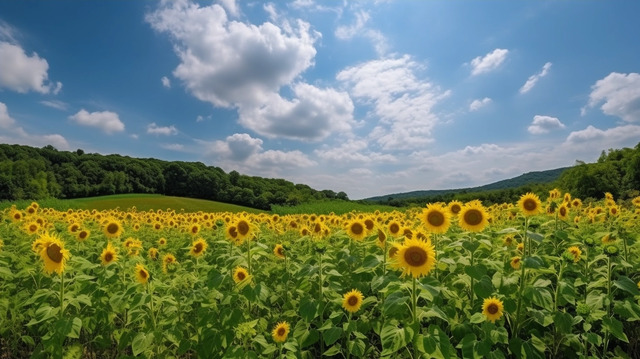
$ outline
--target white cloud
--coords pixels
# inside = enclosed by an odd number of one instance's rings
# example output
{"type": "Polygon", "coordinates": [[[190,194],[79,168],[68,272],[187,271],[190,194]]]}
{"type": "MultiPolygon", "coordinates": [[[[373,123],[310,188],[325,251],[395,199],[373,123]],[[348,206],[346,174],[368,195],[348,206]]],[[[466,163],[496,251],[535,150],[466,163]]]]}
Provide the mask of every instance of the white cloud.
{"type": "Polygon", "coordinates": [[[5,41],[11,43],[17,43],[16,37],[17,33],[17,31],[10,25],[4,21],[0,19],[0,41],[5,41]]]}
{"type": "Polygon", "coordinates": [[[174,125],[161,127],[154,122],[148,125],[147,126],[147,131],[145,131],[149,134],[164,135],[168,136],[171,135],[176,135],[178,132],[174,125]]]}
{"type": "Polygon", "coordinates": [[[325,138],[333,132],[344,132],[349,131],[353,122],[352,116],[354,108],[352,101],[348,94],[344,92],[339,92],[333,89],[321,89],[305,83],[299,83],[294,85],[292,89],[295,96],[293,100],[288,100],[274,93],[269,101],[262,107],[241,108],[239,122],[246,127],[252,129],[262,135],[270,137],[282,137],[301,140],[320,140],[325,138]]]}
{"type": "Polygon", "coordinates": [[[62,136],[58,134],[35,135],[27,133],[22,127],[18,126],[17,121],[10,116],[6,104],[0,102],[0,129],[3,129],[0,133],[0,143],[17,144],[27,145],[37,147],[42,147],[47,145],[51,145],[60,150],[69,150],[70,147],[66,139],[62,136]]]}
{"type": "Polygon", "coordinates": [[[376,141],[385,149],[410,149],[423,146],[433,141],[432,130],[439,120],[437,115],[433,111],[433,107],[441,100],[449,95],[449,91],[443,91],[429,81],[419,79],[416,73],[424,68],[407,56],[370,61],[344,70],[337,75],[337,79],[345,83],[348,87],[351,95],[364,103],[372,106],[374,113],[380,120],[369,136],[376,141]]]}
{"type": "Polygon", "coordinates": [[[484,73],[489,72],[498,68],[504,61],[509,51],[506,49],[496,49],[483,57],[479,56],[473,59],[471,62],[472,69],[471,74],[475,76],[476,75],[484,73]]]}
{"type": "Polygon", "coordinates": [[[82,109],[74,115],[68,117],[70,120],[76,123],[84,126],[95,127],[100,129],[107,134],[111,134],[115,132],[123,132],[126,126],[120,121],[118,114],[110,111],[94,112],[89,113],[87,110],[82,109]]]}
{"type": "Polygon", "coordinates": [[[592,87],[592,91],[589,97],[588,107],[593,107],[604,101],[600,109],[606,114],[619,117],[627,122],[640,122],[640,73],[634,73],[625,74],[613,72],[604,78],[596,82],[592,87]]]}
{"type": "Polygon", "coordinates": [[[260,138],[252,138],[249,134],[243,133],[241,134],[237,133],[227,137],[225,141],[218,141],[214,142],[212,149],[215,155],[216,156],[222,158],[240,162],[245,160],[250,156],[261,151],[263,142],[260,138]]]}
{"type": "Polygon", "coordinates": [[[469,107],[469,111],[476,111],[486,106],[492,102],[491,98],[486,97],[482,99],[476,99],[472,101],[469,107]]]}
{"type": "Polygon", "coordinates": [[[44,59],[39,57],[37,53],[28,56],[20,46],[6,42],[0,41],[0,87],[4,87],[19,93],[26,93],[30,91],[34,91],[44,94],[50,93],[57,94],[62,87],[62,82],[52,83],[48,81],[48,62],[44,59]]]}
{"type": "Polygon", "coordinates": [[[228,13],[232,15],[237,17],[240,13],[240,11],[237,5],[235,0],[219,0],[222,5],[228,13]]]}
{"type": "Polygon", "coordinates": [[[571,144],[585,144],[600,150],[611,148],[620,148],[623,144],[632,146],[635,145],[634,141],[637,143],[640,138],[640,126],[634,125],[625,125],[605,130],[601,130],[590,125],[583,130],[571,132],[566,139],[566,143],[571,144]]]}
{"type": "Polygon", "coordinates": [[[365,164],[374,163],[378,164],[383,163],[392,163],[397,161],[397,158],[391,154],[385,154],[368,150],[369,145],[367,141],[360,139],[350,139],[337,146],[325,146],[324,148],[315,150],[314,153],[320,158],[332,164],[332,167],[350,166],[353,163],[365,164]]]}
{"type": "Polygon", "coordinates": [[[349,40],[357,36],[361,36],[370,40],[374,46],[378,55],[383,56],[387,51],[388,45],[385,36],[380,31],[369,28],[365,26],[370,19],[370,14],[362,9],[355,14],[355,22],[351,25],[348,26],[344,25],[338,26],[335,31],[335,36],[342,40],[349,40]]]}
{"type": "Polygon", "coordinates": [[[553,130],[565,128],[565,126],[558,118],[549,116],[535,115],[533,119],[532,123],[528,128],[528,132],[535,135],[540,134],[544,134],[549,132],[553,130]]]}
{"type": "Polygon", "coordinates": [[[538,81],[541,78],[547,75],[548,72],[552,65],[551,61],[546,63],[545,63],[542,69],[539,73],[530,76],[523,86],[520,88],[519,92],[522,94],[529,92],[535,85],[538,81]]]}
{"type": "Polygon", "coordinates": [[[68,104],[62,101],[56,100],[44,100],[39,102],[41,103],[41,104],[46,106],[60,110],[66,111],[68,108],[68,104]]]}
{"type": "Polygon", "coordinates": [[[165,149],[176,151],[184,151],[185,147],[181,144],[177,144],[173,143],[175,144],[162,144],[161,147],[165,149]]]}
{"type": "Polygon", "coordinates": [[[164,75],[161,79],[162,85],[166,88],[171,88],[171,82],[169,78],[165,76],[164,75]]]}

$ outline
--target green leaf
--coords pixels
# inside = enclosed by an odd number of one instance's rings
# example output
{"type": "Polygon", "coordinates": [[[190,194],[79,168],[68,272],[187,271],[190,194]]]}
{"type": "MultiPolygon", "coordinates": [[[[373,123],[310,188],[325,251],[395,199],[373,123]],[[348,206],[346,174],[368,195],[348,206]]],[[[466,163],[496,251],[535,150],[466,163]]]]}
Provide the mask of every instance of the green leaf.
{"type": "Polygon", "coordinates": [[[471,252],[475,252],[480,245],[481,244],[477,241],[469,240],[462,242],[462,247],[471,252]]]}
{"type": "Polygon", "coordinates": [[[486,321],[486,317],[481,313],[479,312],[475,312],[470,318],[470,323],[474,324],[481,323],[486,321]]]}
{"type": "Polygon", "coordinates": [[[300,306],[300,314],[303,319],[307,322],[311,322],[317,315],[318,309],[318,303],[312,299],[306,297],[301,300],[300,306]]]}
{"type": "Polygon", "coordinates": [[[489,277],[487,276],[483,276],[480,280],[475,283],[474,287],[474,291],[476,295],[480,298],[487,298],[494,294],[494,288],[492,283],[489,277]]]}
{"type": "Polygon", "coordinates": [[[132,345],[132,350],[135,357],[140,354],[146,350],[150,347],[152,343],[154,338],[153,333],[149,333],[139,332],[133,340],[132,345]]]}
{"type": "Polygon", "coordinates": [[[572,326],[573,322],[573,318],[570,314],[563,312],[559,311],[554,314],[553,320],[556,327],[560,333],[568,334],[571,333],[572,326]]]}
{"type": "Polygon", "coordinates": [[[464,269],[465,273],[471,277],[477,280],[480,280],[483,276],[487,274],[487,269],[484,265],[480,264],[476,264],[473,266],[466,266],[464,269]]]}
{"type": "Polygon", "coordinates": [[[623,342],[629,343],[628,339],[626,335],[623,330],[623,323],[612,317],[604,317],[602,320],[603,328],[608,332],[613,335],[620,340],[625,341],[623,342]]]}
{"type": "Polygon", "coordinates": [[[341,352],[341,348],[339,344],[338,344],[336,345],[335,345],[330,348],[323,353],[323,356],[333,356],[341,352]]]}
{"type": "Polygon", "coordinates": [[[543,260],[539,257],[534,256],[525,258],[523,262],[526,268],[537,269],[538,269],[544,266],[543,260]]]}
{"type": "Polygon", "coordinates": [[[79,338],[80,331],[82,327],[82,320],[77,317],[73,318],[65,317],[57,321],[55,326],[56,332],[70,338],[79,338]]]}
{"type": "Polygon", "coordinates": [[[42,306],[36,310],[35,314],[35,318],[33,318],[25,325],[30,326],[39,323],[54,317],[58,315],[60,308],[58,307],[52,307],[48,304],[42,306]]]}
{"type": "Polygon", "coordinates": [[[617,280],[613,282],[614,286],[627,292],[635,296],[640,295],[640,291],[636,282],[625,276],[619,276],[621,277],[617,280]]]}
{"type": "Polygon", "coordinates": [[[337,327],[333,327],[323,332],[323,338],[325,345],[329,346],[336,342],[342,335],[343,331],[342,328],[337,327]]]}
{"type": "Polygon", "coordinates": [[[480,355],[477,355],[474,348],[475,348],[476,342],[476,335],[472,333],[468,333],[470,334],[465,335],[461,342],[462,346],[462,354],[463,358],[480,358],[480,355]]]}
{"type": "Polygon", "coordinates": [[[615,301],[614,312],[624,318],[628,321],[636,321],[640,320],[640,306],[631,300],[627,299],[623,302],[615,301]]]}
{"type": "Polygon", "coordinates": [[[349,351],[354,357],[359,358],[363,356],[365,351],[365,342],[359,339],[355,339],[357,340],[352,340],[348,342],[347,346],[349,351]]]}
{"type": "Polygon", "coordinates": [[[304,348],[310,346],[314,344],[320,339],[319,332],[317,329],[311,329],[302,335],[301,340],[301,345],[300,343],[301,348],[304,348]]]}
{"type": "Polygon", "coordinates": [[[406,346],[410,339],[407,332],[404,328],[400,328],[395,324],[391,323],[387,323],[383,328],[380,334],[381,342],[382,342],[383,354],[381,355],[389,355],[395,353],[400,349],[406,346]]]}

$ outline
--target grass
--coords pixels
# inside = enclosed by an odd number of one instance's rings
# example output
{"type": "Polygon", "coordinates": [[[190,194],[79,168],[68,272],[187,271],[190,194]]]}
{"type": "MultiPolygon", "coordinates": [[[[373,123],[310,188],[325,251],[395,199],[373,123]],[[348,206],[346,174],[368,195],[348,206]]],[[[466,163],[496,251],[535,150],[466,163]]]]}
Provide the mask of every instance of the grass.
{"type": "Polygon", "coordinates": [[[377,210],[381,212],[390,212],[396,210],[403,210],[401,208],[376,204],[367,204],[359,202],[355,202],[340,200],[324,200],[322,201],[318,201],[300,204],[296,206],[282,206],[276,205],[272,206],[272,212],[280,215],[293,214],[315,213],[316,214],[328,214],[333,213],[339,215],[353,211],[362,212],[373,212],[377,210]]]}
{"type": "MultiPolygon", "coordinates": [[[[256,209],[225,203],[206,200],[181,197],[167,196],[155,194],[122,194],[120,195],[113,195],[83,198],[73,199],[46,199],[37,201],[41,207],[54,209],[64,211],[68,209],[87,209],[106,210],[118,208],[122,210],[130,209],[134,207],[138,210],[143,211],[162,209],[172,209],[178,212],[196,212],[200,211],[207,212],[237,212],[260,213],[261,211],[256,209]]],[[[25,208],[32,202],[31,200],[9,201],[0,202],[0,210],[15,204],[17,208],[25,208]]]]}

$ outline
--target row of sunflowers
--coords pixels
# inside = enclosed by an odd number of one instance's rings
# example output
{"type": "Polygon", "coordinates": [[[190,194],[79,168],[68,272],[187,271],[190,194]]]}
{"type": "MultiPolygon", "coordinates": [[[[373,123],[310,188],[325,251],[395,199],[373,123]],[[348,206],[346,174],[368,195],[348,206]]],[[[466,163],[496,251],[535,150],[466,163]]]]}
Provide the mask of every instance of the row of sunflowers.
{"type": "Polygon", "coordinates": [[[585,202],[553,189],[543,203],[536,194],[525,193],[518,202],[485,207],[480,201],[439,203],[393,212],[288,215],[235,213],[188,213],[171,210],[55,210],[33,203],[26,208],[11,207],[3,212],[0,232],[0,357],[127,358],[131,357],[274,358],[360,357],[427,358],[485,357],[490,358],[571,358],[638,357],[640,332],[634,322],[640,320],[639,260],[640,197],[622,203],[607,193],[605,200],[585,202]]]}

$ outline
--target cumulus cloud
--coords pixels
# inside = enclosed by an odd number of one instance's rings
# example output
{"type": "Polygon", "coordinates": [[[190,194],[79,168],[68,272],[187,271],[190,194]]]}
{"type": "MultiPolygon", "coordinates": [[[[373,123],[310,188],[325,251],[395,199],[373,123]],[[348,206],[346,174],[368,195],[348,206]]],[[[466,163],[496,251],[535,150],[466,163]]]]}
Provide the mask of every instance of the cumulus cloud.
{"type": "Polygon", "coordinates": [[[70,147],[67,141],[62,135],[56,134],[51,134],[39,135],[27,133],[23,128],[18,125],[17,121],[10,116],[6,104],[0,102],[0,129],[3,129],[0,133],[0,143],[16,144],[20,144],[38,147],[42,147],[47,145],[51,145],[60,150],[69,150],[70,147]]]}
{"type": "Polygon", "coordinates": [[[315,150],[314,152],[316,156],[332,164],[333,168],[343,165],[347,165],[349,166],[354,163],[362,164],[377,163],[375,164],[396,162],[397,158],[391,154],[386,154],[368,150],[369,145],[367,141],[362,139],[350,139],[337,146],[327,146],[324,148],[315,150]]]}
{"type": "Polygon", "coordinates": [[[48,72],[49,66],[46,59],[40,58],[36,52],[30,56],[26,54],[23,48],[18,45],[7,42],[0,41],[0,87],[4,87],[19,93],[26,93],[30,91],[34,91],[44,94],[51,93],[56,94],[62,89],[62,83],[58,82],[54,83],[48,81],[48,72]]]}
{"type": "Polygon", "coordinates": [[[439,120],[437,115],[433,111],[433,107],[441,100],[449,95],[450,91],[443,91],[438,87],[430,82],[419,78],[416,73],[424,68],[406,55],[405,56],[371,61],[342,70],[336,77],[348,87],[351,96],[373,107],[373,112],[380,120],[369,136],[375,140],[385,149],[410,149],[423,146],[433,141],[432,130],[439,120]]]}
{"type": "Polygon", "coordinates": [[[594,107],[600,103],[604,102],[600,108],[605,114],[618,117],[627,122],[640,122],[640,73],[634,73],[625,74],[613,72],[604,78],[596,82],[592,87],[592,91],[589,97],[588,107],[594,107]]]}
{"type": "Polygon", "coordinates": [[[618,148],[625,143],[633,145],[630,141],[637,140],[640,136],[640,126],[634,125],[626,125],[604,130],[599,129],[591,125],[583,130],[571,132],[566,139],[566,143],[573,144],[578,144],[583,143],[593,147],[601,149],[610,148],[618,148]]]}
{"type": "Polygon", "coordinates": [[[56,100],[44,100],[39,102],[41,103],[41,104],[49,107],[64,111],[66,111],[68,107],[68,104],[62,101],[56,100]]]}
{"type": "Polygon", "coordinates": [[[240,11],[237,5],[235,0],[219,0],[222,5],[228,13],[234,16],[238,16],[240,13],[240,11]]]}
{"type": "Polygon", "coordinates": [[[337,131],[349,131],[353,122],[352,115],[354,106],[348,94],[344,92],[339,92],[333,89],[321,89],[305,83],[298,83],[293,86],[294,100],[287,100],[277,94],[273,94],[270,100],[264,106],[258,107],[241,108],[239,121],[244,126],[253,130],[262,135],[270,137],[282,137],[303,140],[318,140],[326,138],[330,133],[337,131]]]}
{"type": "Polygon", "coordinates": [[[504,61],[509,51],[506,49],[496,49],[482,57],[480,56],[473,59],[471,62],[472,69],[471,74],[475,76],[484,73],[492,71],[498,68],[504,61]]]}
{"type": "Polygon", "coordinates": [[[166,88],[171,88],[171,82],[169,78],[165,76],[164,75],[161,79],[162,85],[166,88]]]}
{"type": "Polygon", "coordinates": [[[388,47],[386,37],[379,31],[366,27],[366,25],[370,19],[370,14],[362,9],[355,14],[355,20],[353,24],[349,25],[342,25],[337,27],[335,31],[335,36],[340,39],[345,40],[349,40],[357,36],[361,36],[370,40],[374,46],[378,55],[382,55],[386,52],[388,47]]]}
{"type": "Polygon", "coordinates": [[[175,135],[179,132],[178,131],[173,125],[169,126],[165,126],[163,127],[159,126],[154,122],[148,125],[147,126],[147,133],[149,134],[162,135],[170,136],[168,135],[175,135]]]}
{"type": "Polygon", "coordinates": [[[548,133],[552,130],[561,129],[566,127],[558,118],[549,116],[535,115],[532,123],[528,128],[528,132],[535,135],[548,133]]]}
{"type": "Polygon", "coordinates": [[[124,123],[120,121],[118,114],[110,111],[104,111],[100,112],[98,111],[89,113],[88,111],[82,109],[75,114],[69,117],[70,120],[80,125],[98,128],[107,134],[111,134],[115,132],[120,132],[124,131],[125,127],[124,123]]]}
{"type": "MultiPolygon", "coordinates": [[[[263,136],[287,138],[301,140],[316,140],[324,138],[333,132],[349,129],[352,118],[353,105],[347,94],[330,88],[321,88],[298,81],[300,74],[313,65],[316,52],[314,43],[321,35],[311,30],[309,24],[301,20],[291,22],[284,20],[279,24],[268,22],[258,25],[228,19],[226,9],[217,4],[203,6],[185,1],[170,3],[147,15],[146,20],[156,31],[169,34],[173,41],[180,63],[173,73],[174,77],[181,81],[192,95],[217,107],[238,109],[240,124],[263,136]],[[288,99],[279,94],[284,87],[294,96],[288,99]]],[[[270,5],[264,8],[273,10],[272,18],[277,18],[274,7],[270,5]]]]}
{"type": "Polygon", "coordinates": [[[162,144],[161,147],[168,150],[177,151],[184,151],[185,147],[181,144],[177,144],[173,143],[175,144],[162,144]]]}
{"type": "Polygon", "coordinates": [[[492,102],[491,98],[486,97],[482,99],[476,99],[472,101],[469,107],[469,111],[476,111],[486,106],[492,102]]]}
{"type": "Polygon", "coordinates": [[[552,65],[551,61],[550,62],[545,63],[542,69],[539,73],[530,76],[523,86],[522,86],[519,91],[522,95],[528,92],[535,86],[539,79],[547,75],[548,72],[552,65]]]}

